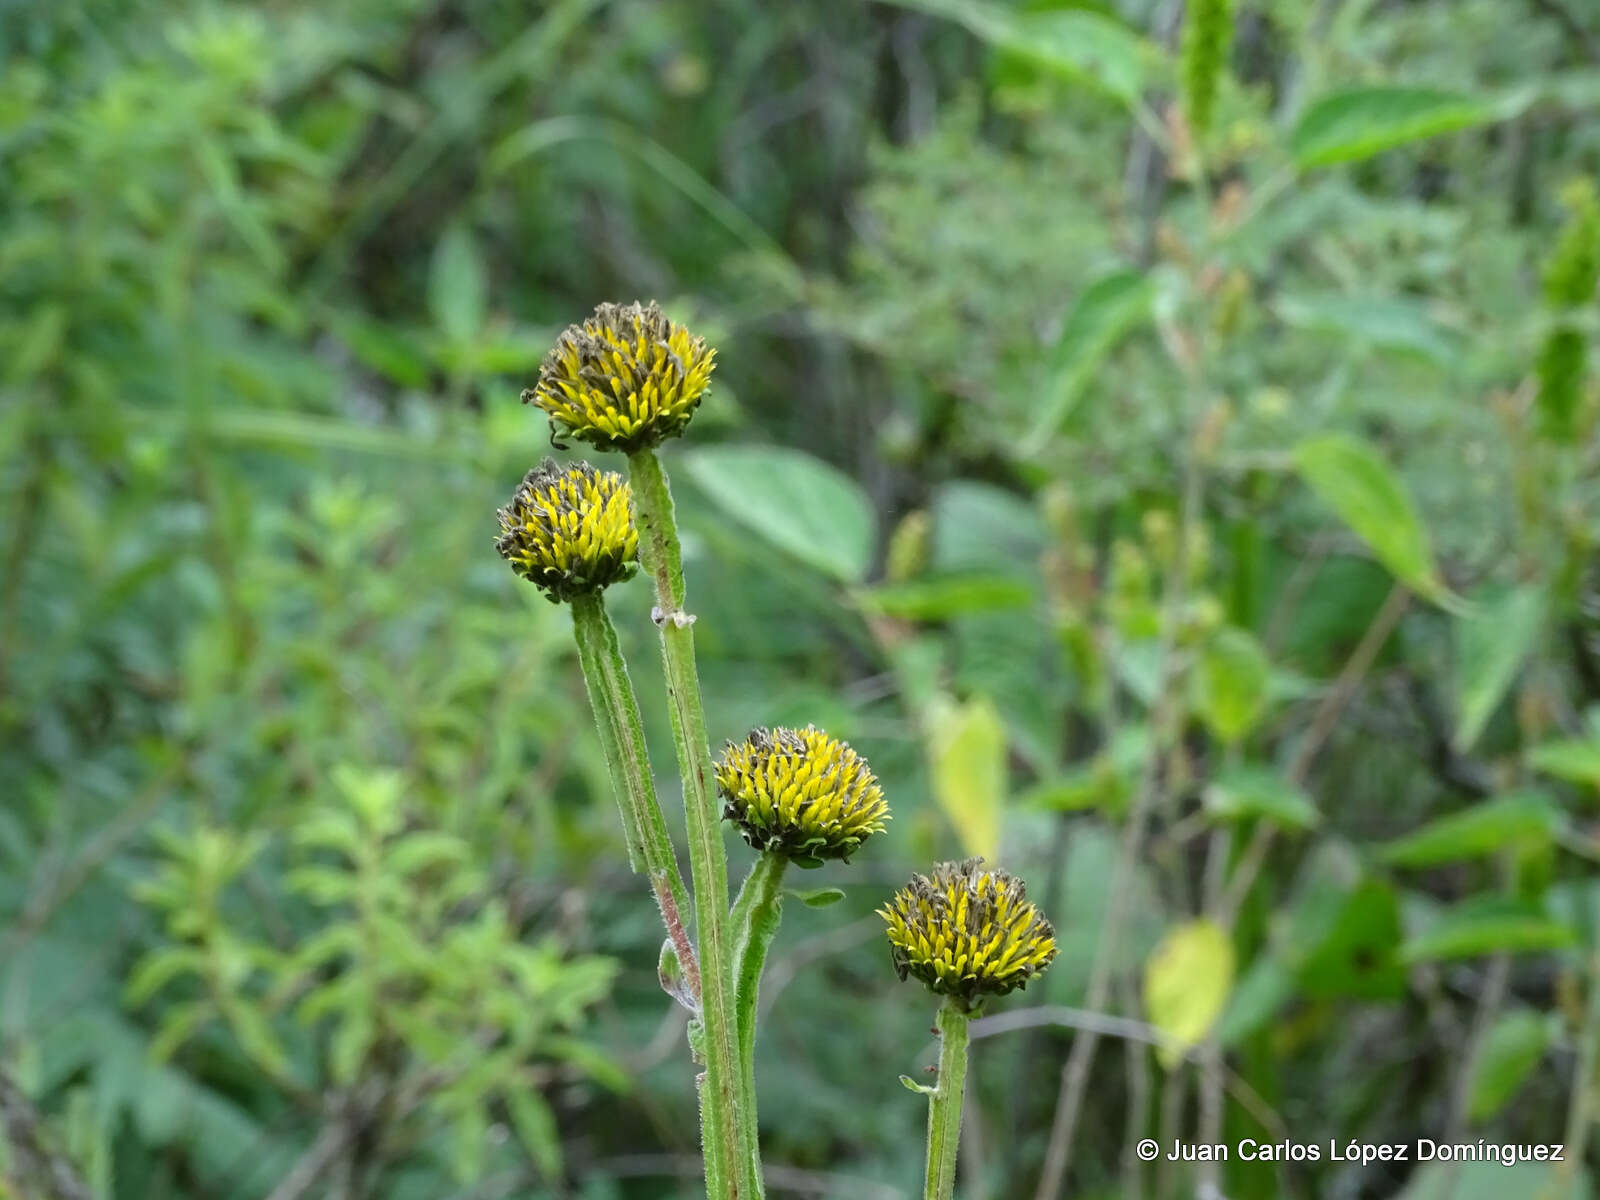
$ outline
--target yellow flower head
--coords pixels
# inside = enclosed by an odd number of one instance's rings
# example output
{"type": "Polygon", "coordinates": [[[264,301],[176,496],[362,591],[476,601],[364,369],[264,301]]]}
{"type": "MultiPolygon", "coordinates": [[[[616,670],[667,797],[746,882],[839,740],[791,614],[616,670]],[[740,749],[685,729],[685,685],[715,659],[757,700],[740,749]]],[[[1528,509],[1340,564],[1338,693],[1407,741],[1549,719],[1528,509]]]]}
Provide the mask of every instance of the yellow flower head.
{"type": "Polygon", "coordinates": [[[901,978],[915,976],[937,994],[959,997],[971,1008],[988,995],[1002,995],[1023,986],[1052,962],[1057,953],[1053,926],[1026,897],[1024,882],[1002,870],[984,871],[981,858],[937,864],[929,876],[918,874],[878,913],[886,921],[893,962],[901,978]]]}
{"type": "Polygon", "coordinates": [[[549,415],[553,433],[569,435],[600,448],[632,452],[682,434],[707,390],[716,352],[682,326],[671,322],[654,302],[646,304],[600,304],[590,319],[565,331],[543,361],[537,386],[521,393],[524,403],[534,403],[549,415]]]}
{"type": "Polygon", "coordinates": [[[554,603],[599,590],[632,576],[637,569],[638,538],[630,510],[631,489],[617,473],[599,471],[585,462],[563,467],[548,459],[525,476],[507,508],[497,510],[501,532],[495,547],[519,575],[538,585],[554,603]]]}
{"type": "Polygon", "coordinates": [[[883,830],[889,813],[881,789],[867,763],[848,745],[810,726],[802,730],[783,728],[753,730],[743,743],[728,742],[715,770],[718,787],[725,801],[724,816],[737,824],[746,841],[756,850],[780,853],[801,867],[818,867],[825,859],[847,859],[869,835],[883,830]]]}

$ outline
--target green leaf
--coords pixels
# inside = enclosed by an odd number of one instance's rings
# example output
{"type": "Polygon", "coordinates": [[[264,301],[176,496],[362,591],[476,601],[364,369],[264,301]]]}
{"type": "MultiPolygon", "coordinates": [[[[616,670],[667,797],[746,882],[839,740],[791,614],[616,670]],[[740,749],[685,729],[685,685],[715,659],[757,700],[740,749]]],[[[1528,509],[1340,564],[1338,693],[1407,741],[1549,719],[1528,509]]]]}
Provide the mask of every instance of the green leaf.
{"type": "Polygon", "coordinates": [[[954,827],[965,855],[997,859],[999,849],[1007,778],[1007,740],[1005,727],[995,706],[987,697],[978,697],[961,706],[942,696],[936,701],[929,717],[929,752],[934,796],[954,827]]]}
{"type": "Polygon", "coordinates": [[[1527,103],[1528,95],[1521,93],[1496,99],[1437,89],[1399,86],[1370,86],[1344,90],[1320,98],[1306,109],[1290,134],[1289,145],[1298,166],[1304,169],[1359,160],[1399,145],[1511,117],[1527,103]]]}
{"type": "Polygon", "coordinates": [[[1549,798],[1538,792],[1519,792],[1480,803],[1463,811],[1435,819],[1414,832],[1384,845],[1378,852],[1382,861],[1396,866],[1425,867],[1490,855],[1510,846],[1543,846],[1552,843],[1564,824],[1563,814],[1549,798]]]}
{"type": "Polygon", "coordinates": [[[1517,953],[1545,951],[1570,946],[1574,941],[1573,930],[1536,909],[1510,898],[1497,896],[1478,896],[1464,902],[1439,916],[1424,930],[1406,941],[1401,948],[1401,958],[1408,963],[1475,957],[1504,951],[1517,953]]]}
{"type": "Polygon", "coordinates": [[[1050,435],[1060,428],[1107,357],[1127,334],[1150,317],[1154,288],[1149,278],[1138,271],[1118,270],[1098,278],[1081,293],[1064,324],[1053,353],[1054,386],[1040,404],[1039,416],[1023,441],[1024,456],[1038,452],[1050,435]]]}
{"type": "Polygon", "coordinates": [[[1321,816],[1309,795],[1275,768],[1257,765],[1243,765],[1224,770],[1205,789],[1203,799],[1207,812],[1222,820],[1240,820],[1250,818],[1264,818],[1289,828],[1308,829],[1320,824],[1321,816]]]}
{"type": "Polygon", "coordinates": [[[683,460],[692,479],[729,517],[806,564],[835,579],[852,583],[861,581],[869,568],[875,533],[875,520],[870,500],[852,479],[820,460],[798,451],[764,446],[712,446],[691,451],[683,460]]]}
{"type": "Polygon", "coordinates": [[[1145,1009],[1149,1023],[1170,1039],[1157,1049],[1158,1058],[1169,1071],[1178,1064],[1185,1051],[1201,1043],[1224,1010],[1235,974],[1235,953],[1231,939],[1217,923],[1203,919],[1174,927],[1158,945],[1146,963],[1144,978],[1145,1009]]]}
{"type": "Polygon", "coordinates": [[[1403,484],[1378,454],[1365,443],[1347,435],[1335,433],[1304,440],[1295,447],[1294,455],[1299,471],[1313,491],[1371,548],[1376,556],[1393,575],[1421,595],[1437,601],[1450,597],[1435,568],[1428,535],[1403,484]]]}
{"type": "Polygon", "coordinates": [[[448,227],[437,246],[432,260],[428,297],[431,312],[437,325],[453,343],[462,344],[473,342],[483,329],[487,317],[488,285],[485,267],[469,227],[458,223],[448,227]]]}
{"type": "Polygon", "coordinates": [[[1600,788],[1600,739],[1571,739],[1547,743],[1534,748],[1529,753],[1529,763],[1535,770],[1574,783],[1600,788]]]}
{"type": "Polygon", "coordinates": [[[1020,808],[1062,812],[1079,811],[1098,808],[1112,808],[1121,802],[1124,782],[1115,765],[1103,758],[1098,758],[1089,764],[1062,772],[1031,787],[1018,796],[1016,803],[1020,808]]]}
{"type": "Polygon", "coordinates": [[[1351,998],[1387,1000],[1402,996],[1407,980],[1395,957],[1401,940],[1400,905],[1394,888],[1382,879],[1363,876],[1361,863],[1350,847],[1327,839],[1316,845],[1298,869],[1294,895],[1286,914],[1274,923],[1273,952],[1294,972],[1296,988],[1308,998],[1333,1000],[1351,998]]]}
{"type": "Polygon", "coordinates": [[[290,1070],[288,1058],[266,1015],[253,1001],[243,999],[229,1005],[225,1012],[226,1020],[247,1056],[276,1077],[288,1077],[290,1070]]]}
{"type": "Polygon", "coordinates": [[[836,887],[825,887],[807,891],[793,891],[789,892],[803,904],[811,908],[824,908],[832,905],[844,899],[846,894],[843,889],[836,887]]]}
{"type": "Polygon", "coordinates": [[[937,1088],[920,1083],[909,1076],[903,1074],[898,1077],[901,1083],[907,1090],[924,1095],[937,1095],[937,1088]]]}
{"type": "Polygon", "coordinates": [[[1274,956],[1262,955],[1242,976],[1233,990],[1218,1027],[1218,1038],[1225,1047],[1235,1046],[1267,1026],[1294,996],[1294,977],[1284,964],[1274,956]]]}
{"type": "Polygon", "coordinates": [[[1274,303],[1274,311],[1287,325],[1358,342],[1392,352],[1414,355],[1446,368],[1459,361],[1458,338],[1436,323],[1419,302],[1387,296],[1306,295],[1284,295],[1274,303]]]}
{"type": "Polygon", "coordinates": [[[1263,649],[1253,636],[1241,629],[1224,628],[1210,638],[1201,653],[1193,676],[1196,707],[1202,719],[1213,734],[1224,743],[1235,744],[1252,729],[1265,707],[1271,666],[1263,649]]]}
{"type": "Polygon", "coordinates": [[[333,323],[333,330],[362,364],[404,387],[421,388],[427,384],[429,377],[428,359],[409,336],[386,324],[360,315],[353,314],[337,318],[333,323]]]}
{"type": "Polygon", "coordinates": [[[1481,1123],[1496,1116],[1513,1097],[1542,1059],[1549,1041],[1550,1027],[1546,1016],[1527,1009],[1520,1009],[1503,1014],[1490,1029],[1485,1037],[1473,1070],[1469,1094],[1468,1115],[1475,1122],[1481,1123]]]}
{"type": "Polygon", "coordinates": [[[518,1139],[546,1180],[555,1181],[560,1179],[562,1170],[562,1155],[560,1135],[554,1115],[548,1104],[532,1085],[504,1089],[502,1093],[518,1139]]]}
{"type": "Polygon", "coordinates": [[[873,611],[901,620],[936,621],[967,614],[1028,607],[1033,599],[1032,589],[1024,580],[983,573],[925,578],[874,588],[860,593],[860,603],[873,611]]]}
{"type": "Polygon", "coordinates": [[[136,1006],[142,1004],[179,976],[188,973],[203,975],[205,970],[205,957],[199,948],[190,946],[165,946],[152,952],[141,959],[127,981],[124,994],[128,1003],[136,1006]]]}
{"type": "Polygon", "coordinates": [[[1155,47],[1106,15],[1081,9],[1021,12],[974,0],[888,0],[896,5],[956,21],[990,44],[1070,80],[1086,84],[1132,106],[1139,101],[1155,65],[1163,58],[1155,47]]]}
{"type": "Polygon", "coordinates": [[[1458,719],[1452,742],[1462,752],[1472,747],[1536,643],[1541,631],[1545,605],[1543,590],[1531,584],[1512,589],[1495,600],[1474,604],[1472,610],[1456,619],[1457,697],[1458,719]]]}

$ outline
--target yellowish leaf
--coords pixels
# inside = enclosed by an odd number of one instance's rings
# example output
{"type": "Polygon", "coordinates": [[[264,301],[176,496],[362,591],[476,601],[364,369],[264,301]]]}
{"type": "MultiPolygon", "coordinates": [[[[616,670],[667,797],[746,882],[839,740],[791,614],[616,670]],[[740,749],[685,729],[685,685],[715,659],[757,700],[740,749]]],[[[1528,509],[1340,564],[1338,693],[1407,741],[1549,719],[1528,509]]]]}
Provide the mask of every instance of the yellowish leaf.
{"type": "Polygon", "coordinates": [[[1203,919],[1180,925],[1171,930],[1153,952],[1145,967],[1144,992],[1147,1020],[1168,1039],[1157,1051],[1159,1061],[1169,1070],[1178,1064],[1185,1052],[1202,1042],[1224,1009],[1235,974],[1235,952],[1230,938],[1216,923],[1203,919]]]}
{"type": "Polygon", "coordinates": [[[928,720],[930,768],[936,800],[953,825],[965,854],[995,860],[999,853],[1006,788],[1006,730],[997,709],[987,697],[977,697],[963,705],[941,695],[933,703],[928,720]]]}

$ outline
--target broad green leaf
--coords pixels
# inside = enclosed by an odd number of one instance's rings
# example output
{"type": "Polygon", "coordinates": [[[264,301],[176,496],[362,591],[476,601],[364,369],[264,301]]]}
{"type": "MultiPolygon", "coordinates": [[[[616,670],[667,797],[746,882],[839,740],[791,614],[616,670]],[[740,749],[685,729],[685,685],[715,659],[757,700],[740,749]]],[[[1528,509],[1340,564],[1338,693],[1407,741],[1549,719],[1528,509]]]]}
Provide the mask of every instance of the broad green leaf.
{"type": "Polygon", "coordinates": [[[1207,812],[1221,820],[1238,820],[1250,818],[1265,818],[1288,828],[1309,829],[1320,823],[1321,817],[1309,795],[1275,768],[1257,765],[1244,765],[1224,770],[1205,789],[1203,799],[1207,812]]]}
{"type": "Polygon", "coordinates": [[[896,5],[956,21],[990,44],[1070,80],[1084,83],[1131,105],[1138,102],[1155,67],[1163,60],[1157,48],[1114,20],[1097,12],[1076,9],[1030,12],[1014,10],[978,0],[888,0],[896,5]]]}
{"type": "Polygon", "coordinates": [[[791,892],[801,903],[811,908],[822,908],[830,906],[844,899],[846,894],[843,889],[836,887],[824,887],[808,891],[797,891],[791,892]]]}
{"type": "Polygon", "coordinates": [[[1543,590],[1528,584],[1511,590],[1495,600],[1474,605],[1473,610],[1455,619],[1458,699],[1458,719],[1453,739],[1456,749],[1466,751],[1474,744],[1539,637],[1545,607],[1543,590]]]}
{"type": "Polygon", "coordinates": [[[1159,1059],[1169,1071],[1182,1059],[1184,1052],[1202,1042],[1224,1010],[1235,974],[1235,953],[1231,939],[1217,923],[1202,919],[1174,927],[1162,940],[1147,961],[1144,976],[1144,997],[1147,1020],[1169,1040],[1156,1050],[1159,1059]]]}
{"type": "Polygon", "coordinates": [[[1025,581],[1005,576],[975,573],[931,577],[877,587],[860,594],[861,603],[872,611],[903,620],[938,621],[965,614],[1027,607],[1033,601],[1033,591],[1025,581]]]}
{"type": "Polygon", "coordinates": [[[964,854],[996,860],[1000,846],[1007,773],[1007,733],[996,707],[986,696],[959,705],[945,697],[936,702],[929,716],[929,753],[933,788],[936,800],[955,829],[964,854]]]}
{"type": "Polygon", "coordinates": [[[1440,915],[1424,930],[1406,941],[1401,949],[1401,958],[1408,963],[1474,957],[1501,952],[1534,952],[1563,948],[1572,944],[1574,937],[1571,929],[1540,911],[1510,898],[1498,896],[1479,896],[1465,901],[1440,915]]]}
{"type": "Polygon", "coordinates": [[[1312,489],[1373,551],[1394,576],[1420,594],[1436,601],[1449,596],[1437,573],[1427,532],[1404,486],[1380,456],[1365,443],[1347,435],[1335,433],[1307,439],[1297,444],[1294,454],[1300,473],[1312,489]]]}
{"type": "Polygon", "coordinates": [[[1324,937],[1296,960],[1298,986],[1306,996],[1316,998],[1392,999],[1403,993],[1405,980],[1396,958],[1400,940],[1399,903],[1393,889],[1375,879],[1364,882],[1337,902],[1324,937]]]}
{"type": "Polygon", "coordinates": [[[446,229],[433,255],[428,295],[430,310],[437,325],[453,343],[472,343],[483,329],[487,317],[488,285],[485,267],[470,230],[463,224],[453,224],[446,229]]]}
{"type": "Polygon", "coordinates": [[[1527,104],[1525,93],[1496,99],[1431,88],[1396,86],[1370,86],[1344,90],[1320,98],[1306,109],[1290,134],[1289,145],[1298,166],[1304,169],[1359,160],[1402,144],[1505,119],[1527,104]]]}
{"type": "Polygon", "coordinates": [[[1434,322],[1422,305],[1415,301],[1384,296],[1306,295],[1285,295],[1275,302],[1274,311],[1287,325],[1371,345],[1384,350],[1419,356],[1444,367],[1459,361],[1457,338],[1434,322]]]}
{"type": "Polygon", "coordinates": [[[1039,414],[1023,442],[1023,454],[1036,453],[1050,436],[1059,429],[1107,357],[1130,331],[1149,318],[1154,290],[1149,278],[1138,271],[1118,270],[1098,278],[1081,293],[1065,322],[1053,352],[1053,386],[1041,402],[1039,414]]]}
{"type": "Polygon", "coordinates": [[[1487,1032],[1473,1070],[1469,1094],[1468,1115],[1475,1122],[1484,1122],[1498,1114],[1513,1097],[1542,1059],[1549,1041],[1550,1027],[1547,1017],[1528,1009],[1520,1009],[1503,1014],[1487,1032]]]}
{"type": "Polygon", "coordinates": [[[1548,845],[1564,826],[1563,814],[1548,797],[1536,792],[1519,792],[1480,803],[1462,811],[1435,819],[1414,832],[1384,845],[1378,853],[1383,861],[1397,866],[1425,867],[1489,855],[1509,846],[1548,845]]]}
{"type": "Polygon", "coordinates": [[[731,518],[806,564],[842,582],[860,582],[869,567],[873,546],[875,519],[869,499],[855,482],[828,464],[802,452],[774,447],[729,445],[696,449],[684,457],[690,478],[731,518]]]}
{"type": "Polygon", "coordinates": [[[968,480],[953,480],[937,488],[930,507],[933,523],[930,571],[934,575],[976,573],[1017,577],[1023,567],[1036,561],[1048,538],[1036,504],[1013,491],[968,480]]]}
{"type": "Polygon", "coordinates": [[[1200,654],[1193,677],[1196,708],[1201,718],[1215,737],[1230,745],[1236,743],[1252,729],[1265,707],[1271,666],[1263,649],[1253,636],[1241,629],[1224,628],[1210,638],[1200,654]]]}
{"type": "Polygon", "coordinates": [[[1536,770],[1563,780],[1600,789],[1600,739],[1568,739],[1544,744],[1529,751],[1529,763],[1536,770]]]}

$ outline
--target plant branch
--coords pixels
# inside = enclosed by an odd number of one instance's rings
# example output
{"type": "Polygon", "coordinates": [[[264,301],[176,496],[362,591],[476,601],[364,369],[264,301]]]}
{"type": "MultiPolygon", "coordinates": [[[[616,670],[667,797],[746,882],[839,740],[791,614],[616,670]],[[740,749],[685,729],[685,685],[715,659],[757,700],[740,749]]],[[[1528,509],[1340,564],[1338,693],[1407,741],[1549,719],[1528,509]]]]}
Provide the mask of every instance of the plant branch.
{"type": "Polygon", "coordinates": [[[755,1083],[754,1050],[760,982],[769,950],[780,924],[782,905],[782,882],[789,859],[768,851],[757,858],[734,903],[731,916],[734,992],[743,1115],[751,1130],[759,1130],[755,1083]]]}
{"type": "Polygon", "coordinates": [[[726,1197],[753,1200],[763,1194],[757,1141],[753,1124],[740,1105],[736,1050],[736,1020],[731,999],[732,972],[725,923],[728,892],[726,860],[717,808],[711,787],[712,766],[694,654],[692,619],[684,610],[685,591],[679,542],[668,483],[654,450],[642,449],[628,456],[642,563],[656,584],[657,606],[653,616],[658,626],[678,760],[684,788],[701,974],[706,1068],[702,1118],[709,1185],[715,1160],[734,1166],[723,1186],[726,1197]]]}
{"type": "Polygon", "coordinates": [[[11,1168],[22,1196],[38,1196],[40,1200],[93,1200],[91,1192],[76,1168],[67,1158],[50,1147],[42,1131],[42,1118],[32,1102],[4,1068],[0,1068],[0,1123],[10,1150],[11,1168]]]}
{"type": "Polygon", "coordinates": [[[956,999],[948,999],[938,1012],[937,1027],[940,1037],[940,1053],[936,1086],[928,1091],[930,1101],[927,1144],[925,1200],[953,1200],[957,1157],[966,1078],[969,1015],[956,999]]]}
{"type": "Polygon", "coordinates": [[[692,994],[699,994],[699,976],[694,949],[683,927],[681,915],[690,905],[654,785],[637,701],[615,631],[599,594],[576,596],[570,605],[581,666],[601,737],[605,758],[621,813],[632,868],[647,874],[692,994]]]}

